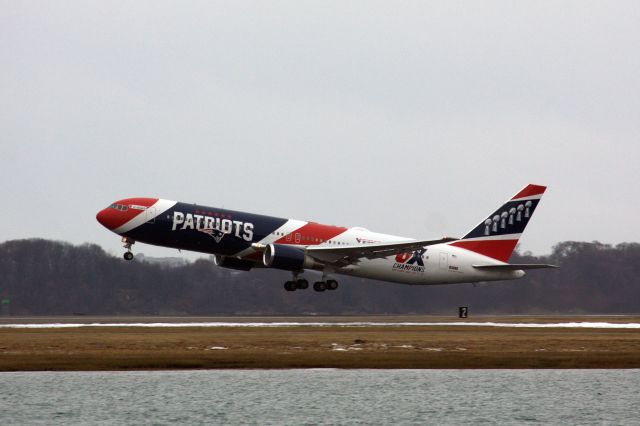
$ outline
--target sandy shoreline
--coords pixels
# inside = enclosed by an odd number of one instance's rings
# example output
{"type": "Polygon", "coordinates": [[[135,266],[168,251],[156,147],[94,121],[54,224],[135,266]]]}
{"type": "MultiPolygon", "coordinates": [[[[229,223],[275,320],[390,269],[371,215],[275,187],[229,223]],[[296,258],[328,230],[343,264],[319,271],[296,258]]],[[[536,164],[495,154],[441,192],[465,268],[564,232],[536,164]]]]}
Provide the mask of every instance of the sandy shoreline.
{"type": "MultiPolygon", "coordinates": [[[[640,332],[636,329],[555,328],[504,328],[473,326],[373,326],[363,327],[306,325],[295,327],[152,327],[141,328],[121,327],[84,327],[29,329],[0,328],[0,371],[174,369],[244,368],[640,368],[640,332]]],[[[638,316],[561,317],[562,322],[599,321],[629,323],[638,322],[638,316]]],[[[482,321],[515,321],[558,322],[560,317],[482,317],[482,321]]],[[[425,321],[425,317],[382,317],[386,321],[425,321]]],[[[260,317],[262,321],[281,321],[283,317],[260,317]]],[[[135,319],[159,322],[158,316],[135,319]]],[[[443,321],[442,317],[426,317],[430,321],[443,321]]],[[[331,317],[330,321],[344,321],[344,317],[331,317]]],[[[103,321],[115,322],[113,317],[101,317],[103,321]]],[[[204,321],[206,319],[189,317],[189,321],[204,321]]],[[[90,323],[98,320],[93,317],[84,319],[90,323]]],[[[302,317],[317,322],[318,317],[302,317]]],[[[9,323],[24,323],[14,318],[9,323]]],[[[373,317],[348,317],[369,320],[373,317]]],[[[78,317],[69,317],[77,323],[78,317]]]]}

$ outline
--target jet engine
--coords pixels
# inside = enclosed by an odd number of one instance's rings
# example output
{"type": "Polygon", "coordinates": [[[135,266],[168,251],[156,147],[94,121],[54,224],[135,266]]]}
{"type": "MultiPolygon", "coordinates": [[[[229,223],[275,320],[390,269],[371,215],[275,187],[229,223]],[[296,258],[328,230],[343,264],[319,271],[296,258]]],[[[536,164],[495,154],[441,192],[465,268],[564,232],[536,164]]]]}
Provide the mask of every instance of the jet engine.
{"type": "Polygon", "coordinates": [[[270,244],[266,246],[263,255],[263,262],[266,267],[281,269],[295,272],[307,268],[312,268],[317,265],[313,259],[306,255],[303,249],[279,244],[270,244]]]}
{"type": "Polygon", "coordinates": [[[253,262],[240,259],[234,257],[230,257],[219,255],[213,255],[214,264],[220,267],[231,269],[244,271],[248,271],[252,269],[255,265],[253,262]]]}

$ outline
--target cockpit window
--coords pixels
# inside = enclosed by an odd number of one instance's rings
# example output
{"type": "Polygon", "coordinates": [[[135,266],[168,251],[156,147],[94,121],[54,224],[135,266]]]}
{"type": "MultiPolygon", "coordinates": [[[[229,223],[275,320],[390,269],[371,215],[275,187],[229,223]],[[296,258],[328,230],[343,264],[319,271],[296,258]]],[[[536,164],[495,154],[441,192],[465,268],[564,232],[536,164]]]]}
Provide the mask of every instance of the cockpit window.
{"type": "Polygon", "coordinates": [[[114,209],[121,211],[126,211],[128,210],[128,206],[127,205],[119,204],[113,204],[108,207],[114,209]]]}

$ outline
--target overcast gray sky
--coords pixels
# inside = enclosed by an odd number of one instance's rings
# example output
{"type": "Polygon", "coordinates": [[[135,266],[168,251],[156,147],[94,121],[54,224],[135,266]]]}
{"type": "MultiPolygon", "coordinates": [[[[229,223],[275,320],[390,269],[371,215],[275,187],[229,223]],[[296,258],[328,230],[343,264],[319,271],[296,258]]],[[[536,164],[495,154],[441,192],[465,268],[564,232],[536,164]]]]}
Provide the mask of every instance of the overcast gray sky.
{"type": "MultiPolygon", "coordinates": [[[[345,226],[363,226],[376,231],[419,238],[462,235],[528,182],[550,186],[521,242],[522,249],[545,255],[557,241],[569,240],[612,242],[640,241],[638,198],[640,147],[640,3],[636,1],[426,2],[355,2],[335,1],[243,2],[81,1],[21,2],[2,0],[0,4],[0,240],[34,237],[96,243],[119,254],[119,238],[94,221],[96,212],[115,200],[132,196],[152,196],[345,226]]],[[[174,255],[175,251],[139,245],[135,250],[153,255],[174,255]]]]}

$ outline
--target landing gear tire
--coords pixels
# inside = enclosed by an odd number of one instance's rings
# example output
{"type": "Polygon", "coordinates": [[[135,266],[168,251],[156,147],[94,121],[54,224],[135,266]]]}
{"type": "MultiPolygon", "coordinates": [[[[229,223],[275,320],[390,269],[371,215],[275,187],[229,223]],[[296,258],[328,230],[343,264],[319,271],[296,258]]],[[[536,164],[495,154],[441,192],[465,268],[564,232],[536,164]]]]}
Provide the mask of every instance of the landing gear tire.
{"type": "Polygon", "coordinates": [[[295,291],[297,287],[297,286],[295,281],[286,281],[284,285],[285,290],[288,291],[295,291]]]}
{"type": "Polygon", "coordinates": [[[297,279],[299,280],[295,281],[297,289],[305,290],[306,289],[309,287],[309,282],[305,279],[297,279]]]}
{"type": "Polygon", "coordinates": [[[335,280],[327,280],[326,282],[326,286],[327,290],[336,290],[338,287],[338,282],[335,280]]]}
{"type": "Polygon", "coordinates": [[[127,251],[124,253],[123,258],[128,261],[129,261],[133,260],[134,256],[132,252],[131,253],[131,248],[135,241],[127,237],[122,237],[122,242],[124,243],[124,247],[127,251]]]}
{"type": "Polygon", "coordinates": [[[314,283],[313,288],[316,292],[322,292],[326,290],[327,288],[327,287],[326,283],[322,281],[319,281],[314,283]]]}

